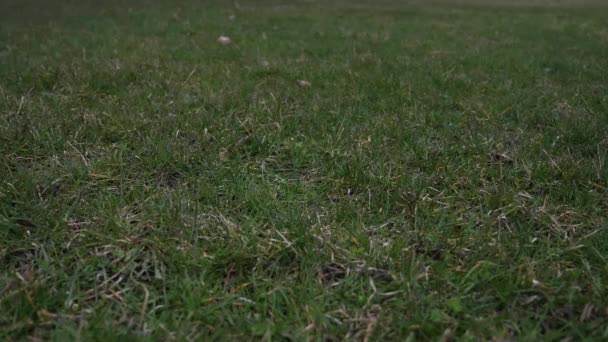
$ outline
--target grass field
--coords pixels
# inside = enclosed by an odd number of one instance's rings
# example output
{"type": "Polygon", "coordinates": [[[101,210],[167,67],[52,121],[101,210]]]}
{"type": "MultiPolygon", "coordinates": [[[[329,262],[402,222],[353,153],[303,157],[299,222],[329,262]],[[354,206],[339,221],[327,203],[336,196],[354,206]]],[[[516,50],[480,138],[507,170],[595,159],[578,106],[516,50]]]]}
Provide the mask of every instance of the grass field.
{"type": "Polygon", "coordinates": [[[444,0],[426,1],[140,1],[34,1],[0,0],[0,340],[230,339],[301,340],[599,340],[608,338],[608,7],[603,1],[444,0]],[[215,41],[223,33],[233,40],[227,47],[215,41]],[[309,80],[310,87],[298,87],[296,80],[309,80]]]}

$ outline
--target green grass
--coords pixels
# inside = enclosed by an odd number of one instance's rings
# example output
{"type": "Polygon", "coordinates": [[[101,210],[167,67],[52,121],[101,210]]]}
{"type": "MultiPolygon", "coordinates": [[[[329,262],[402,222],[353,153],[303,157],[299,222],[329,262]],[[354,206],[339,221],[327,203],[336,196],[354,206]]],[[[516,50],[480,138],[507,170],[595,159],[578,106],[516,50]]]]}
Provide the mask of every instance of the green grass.
{"type": "Polygon", "coordinates": [[[151,1],[33,1],[3,0],[0,9],[0,339],[109,340],[121,339],[428,340],[486,340],[497,338],[522,340],[606,340],[608,312],[608,6],[599,1],[322,1],[155,2],[151,1]],[[221,33],[230,36],[234,43],[224,48],[214,41],[221,33]],[[299,88],[298,79],[310,80],[312,87],[299,88]]]}

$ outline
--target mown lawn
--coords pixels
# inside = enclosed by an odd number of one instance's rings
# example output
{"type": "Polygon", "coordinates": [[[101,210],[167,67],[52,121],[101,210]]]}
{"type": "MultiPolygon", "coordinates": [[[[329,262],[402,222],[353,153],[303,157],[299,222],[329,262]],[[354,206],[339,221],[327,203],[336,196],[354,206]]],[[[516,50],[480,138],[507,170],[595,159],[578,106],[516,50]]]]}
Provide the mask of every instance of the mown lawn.
{"type": "Polygon", "coordinates": [[[608,338],[608,5],[601,1],[445,0],[419,1],[194,1],[63,1],[5,0],[0,2],[0,340],[113,340],[140,339],[165,340],[477,340],[599,340],[608,338]],[[227,47],[215,42],[222,33],[233,40],[227,47]],[[298,86],[297,80],[307,80],[311,86],[298,86]]]}

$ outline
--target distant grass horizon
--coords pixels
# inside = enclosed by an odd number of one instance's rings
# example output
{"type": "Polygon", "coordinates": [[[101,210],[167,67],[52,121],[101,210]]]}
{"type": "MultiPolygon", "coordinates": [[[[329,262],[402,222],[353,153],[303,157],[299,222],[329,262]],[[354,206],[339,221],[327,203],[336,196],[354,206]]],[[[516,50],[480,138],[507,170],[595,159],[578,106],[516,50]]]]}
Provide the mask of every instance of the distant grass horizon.
{"type": "Polygon", "coordinates": [[[0,339],[5,340],[407,340],[558,341],[608,339],[608,232],[608,6],[601,1],[540,0],[334,1],[65,1],[0,1],[0,339]]]}

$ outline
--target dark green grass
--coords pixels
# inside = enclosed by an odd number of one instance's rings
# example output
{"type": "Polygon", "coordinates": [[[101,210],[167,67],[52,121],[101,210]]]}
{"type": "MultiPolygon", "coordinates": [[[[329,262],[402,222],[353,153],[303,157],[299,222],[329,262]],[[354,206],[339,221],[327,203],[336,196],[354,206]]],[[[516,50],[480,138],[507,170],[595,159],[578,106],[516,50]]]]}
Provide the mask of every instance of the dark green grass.
{"type": "Polygon", "coordinates": [[[196,339],[435,340],[439,338],[543,340],[607,339],[608,222],[608,9],[601,2],[545,1],[324,2],[240,1],[236,3],[124,1],[55,2],[4,0],[0,8],[0,339],[196,339]],[[223,48],[214,41],[221,34],[230,35],[234,44],[223,48]],[[297,79],[310,80],[312,87],[298,88],[297,79]]]}

